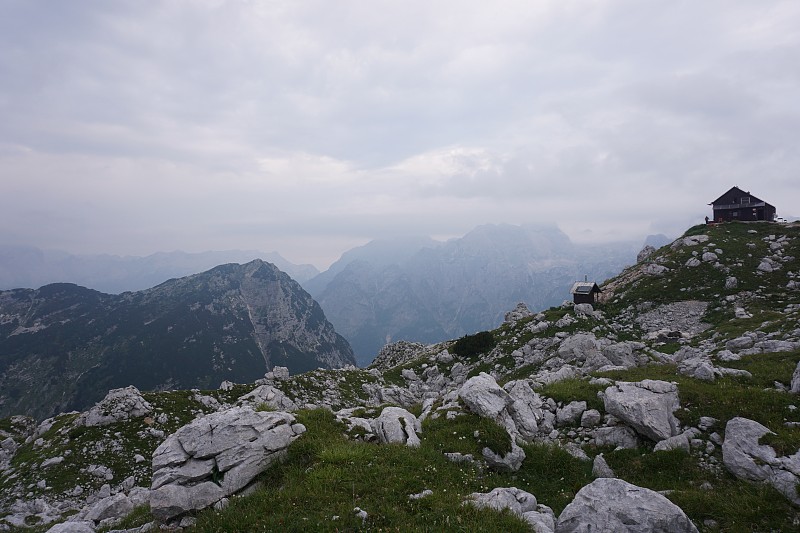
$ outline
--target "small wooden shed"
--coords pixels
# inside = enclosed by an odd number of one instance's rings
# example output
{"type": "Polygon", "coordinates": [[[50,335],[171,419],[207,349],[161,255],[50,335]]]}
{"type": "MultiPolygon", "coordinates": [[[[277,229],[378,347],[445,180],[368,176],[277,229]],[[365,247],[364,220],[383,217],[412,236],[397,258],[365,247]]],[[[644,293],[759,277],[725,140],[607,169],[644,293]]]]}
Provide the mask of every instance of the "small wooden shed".
{"type": "Polygon", "coordinates": [[[602,291],[595,282],[579,281],[574,283],[570,291],[573,296],[573,300],[575,304],[585,303],[594,304],[596,301],[596,295],[602,291]]]}

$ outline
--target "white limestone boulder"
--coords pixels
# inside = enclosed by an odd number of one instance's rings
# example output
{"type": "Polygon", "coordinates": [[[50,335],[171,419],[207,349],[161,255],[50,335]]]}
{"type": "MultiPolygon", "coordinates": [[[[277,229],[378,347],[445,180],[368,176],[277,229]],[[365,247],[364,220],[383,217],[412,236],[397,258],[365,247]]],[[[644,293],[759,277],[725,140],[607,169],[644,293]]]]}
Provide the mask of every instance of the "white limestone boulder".
{"type": "Polygon", "coordinates": [[[794,505],[800,506],[800,450],[793,455],[779,457],[771,446],[764,444],[759,444],[759,440],[766,434],[772,433],[768,428],[755,421],[740,417],[736,417],[728,421],[725,430],[725,438],[722,445],[723,463],[728,470],[738,478],[751,481],[768,483],[777,489],[794,505]]]}
{"type": "Polygon", "coordinates": [[[82,413],[75,422],[75,426],[103,426],[138,417],[142,417],[152,412],[152,407],[144,398],[135,386],[109,390],[105,398],[96,404],[86,412],[82,413]]]}
{"type": "Polygon", "coordinates": [[[790,392],[796,394],[800,394],[800,363],[799,361],[793,373],[791,380],[790,388],[790,392]]]}
{"type": "Polygon", "coordinates": [[[150,497],[151,512],[158,519],[166,522],[187,512],[205,508],[243,489],[259,474],[275,462],[283,458],[289,445],[305,431],[305,427],[296,423],[293,415],[282,412],[257,412],[248,407],[235,407],[196,419],[169,436],[154,452],[152,461],[153,473],[150,497]]]}
{"type": "Polygon", "coordinates": [[[266,384],[259,386],[249,393],[241,396],[237,402],[241,405],[248,405],[255,408],[262,404],[279,411],[294,411],[299,408],[294,402],[279,389],[271,385],[266,384]]]}
{"type": "Polygon", "coordinates": [[[374,433],[382,443],[395,443],[404,444],[410,447],[419,447],[421,443],[417,433],[421,432],[421,425],[417,418],[411,413],[405,409],[398,407],[385,407],[377,418],[371,421],[371,425],[374,433]]]}
{"type": "Polygon", "coordinates": [[[676,435],[680,432],[679,422],[673,413],[679,408],[679,403],[677,387],[674,383],[657,380],[645,380],[640,382],[619,382],[607,388],[602,395],[606,411],[634,429],[639,434],[656,442],[676,435]]]}
{"type": "Polygon", "coordinates": [[[591,532],[638,533],[698,533],[697,529],[681,509],[664,496],[654,491],[633,485],[620,479],[610,478],[598,478],[578,492],[573,500],[561,513],[556,524],[555,533],[587,533],[591,532]]]}

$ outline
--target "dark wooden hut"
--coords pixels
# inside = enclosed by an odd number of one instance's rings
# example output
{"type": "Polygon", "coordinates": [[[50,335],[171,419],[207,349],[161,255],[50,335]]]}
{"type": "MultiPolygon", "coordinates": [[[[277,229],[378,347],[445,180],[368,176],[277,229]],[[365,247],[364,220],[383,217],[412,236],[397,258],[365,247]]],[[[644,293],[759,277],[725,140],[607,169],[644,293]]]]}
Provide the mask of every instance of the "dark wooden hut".
{"type": "Polygon", "coordinates": [[[735,186],[710,204],[713,208],[713,221],[718,222],[741,221],[774,221],[776,213],[776,208],[770,204],[735,186]]]}
{"type": "Polygon", "coordinates": [[[602,291],[595,282],[582,281],[584,282],[579,281],[574,283],[570,291],[573,296],[573,302],[577,304],[584,303],[594,304],[596,301],[596,295],[602,291]]]}

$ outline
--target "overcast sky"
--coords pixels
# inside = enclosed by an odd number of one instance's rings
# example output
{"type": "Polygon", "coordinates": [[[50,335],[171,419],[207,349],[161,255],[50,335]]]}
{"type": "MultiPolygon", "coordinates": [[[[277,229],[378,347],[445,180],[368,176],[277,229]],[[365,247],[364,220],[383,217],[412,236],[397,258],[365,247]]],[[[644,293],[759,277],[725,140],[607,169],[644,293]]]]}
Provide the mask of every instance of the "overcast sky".
{"type": "Polygon", "coordinates": [[[326,267],[345,250],[374,238],[405,234],[458,237],[481,223],[556,224],[576,241],[641,238],[654,232],[675,236],[712,213],[707,205],[734,184],[775,205],[780,216],[800,216],[800,3],[796,0],[525,0],[516,2],[458,1],[234,1],[0,0],[0,244],[23,244],[72,252],[144,255],[162,250],[274,249],[293,262],[326,267]]]}

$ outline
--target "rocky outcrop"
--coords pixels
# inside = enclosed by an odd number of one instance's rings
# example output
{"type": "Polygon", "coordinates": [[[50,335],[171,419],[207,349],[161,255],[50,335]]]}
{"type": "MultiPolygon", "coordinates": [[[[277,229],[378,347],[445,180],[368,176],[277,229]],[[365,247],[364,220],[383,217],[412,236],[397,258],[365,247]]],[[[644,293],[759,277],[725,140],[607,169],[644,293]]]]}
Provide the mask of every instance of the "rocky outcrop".
{"type": "Polygon", "coordinates": [[[791,456],[778,457],[774,449],[766,444],[759,444],[759,440],[764,436],[772,433],[768,428],[755,421],[740,417],[736,417],[728,421],[725,430],[725,439],[722,445],[723,463],[732,474],[741,479],[767,483],[773,486],[795,505],[800,506],[800,495],[798,491],[800,480],[800,451],[791,456]]]}
{"type": "Polygon", "coordinates": [[[603,399],[606,411],[633,428],[637,433],[656,442],[679,434],[679,422],[672,413],[679,408],[678,390],[675,384],[657,380],[645,380],[640,382],[619,382],[605,390],[603,394],[603,399]]]}
{"type": "Polygon", "coordinates": [[[800,362],[798,362],[797,366],[794,371],[791,380],[790,388],[790,392],[796,394],[800,394],[800,362]]]}
{"type": "Polygon", "coordinates": [[[555,533],[586,533],[590,532],[641,533],[698,533],[697,529],[681,509],[664,496],[651,490],[633,485],[620,479],[600,478],[582,488],[576,495],[574,499],[560,514],[555,529],[555,533]]]}
{"type": "Polygon", "coordinates": [[[535,533],[553,533],[555,526],[554,512],[550,508],[544,505],[538,504],[536,497],[530,493],[514,487],[496,488],[487,493],[472,493],[465,502],[479,508],[487,508],[499,511],[507,510],[528,522],[535,533]]]}
{"type": "Polygon", "coordinates": [[[404,444],[410,447],[420,447],[420,440],[417,433],[421,432],[421,424],[413,414],[402,408],[396,407],[386,407],[382,411],[378,418],[371,422],[372,427],[375,434],[381,443],[395,443],[404,444]]]}
{"type": "Polygon", "coordinates": [[[471,412],[483,417],[492,419],[507,430],[513,439],[519,438],[525,441],[529,441],[537,434],[538,422],[543,416],[541,399],[525,381],[509,382],[506,386],[508,391],[498,385],[494,378],[484,372],[469,379],[460,388],[457,394],[471,412]]]}
{"type": "Polygon", "coordinates": [[[93,426],[103,426],[137,417],[142,417],[152,412],[152,407],[143,397],[138,389],[132,385],[124,388],[110,390],[106,397],[86,412],[81,414],[77,422],[78,425],[93,426]]]}
{"type": "Polygon", "coordinates": [[[293,415],[280,412],[257,412],[245,407],[237,407],[200,418],[181,428],[160,445],[153,454],[153,474],[150,505],[153,515],[160,520],[170,520],[187,512],[205,508],[245,488],[259,473],[284,456],[286,448],[305,431],[304,425],[296,424],[293,415]]]}

